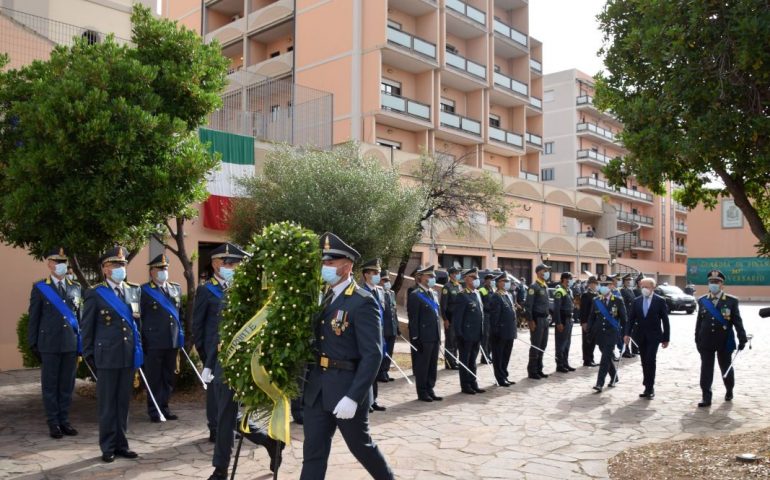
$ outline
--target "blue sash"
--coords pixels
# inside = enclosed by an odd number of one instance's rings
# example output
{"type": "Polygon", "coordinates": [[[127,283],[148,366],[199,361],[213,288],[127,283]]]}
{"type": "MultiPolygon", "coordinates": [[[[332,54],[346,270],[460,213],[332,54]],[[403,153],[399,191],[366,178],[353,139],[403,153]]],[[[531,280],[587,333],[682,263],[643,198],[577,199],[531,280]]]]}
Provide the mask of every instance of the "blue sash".
{"type": "Polygon", "coordinates": [[[620,333],[620,326],[618,321],[611,315],[603,301],[599,298],[595,298],[595,304],[603,316],[611,325],[614,329],[620,333]]]}
{"type": "Polygon", "coordinates": [[[147,294],[164,308],[167,312],[171,314],[176,322],[178,329],[177,343],[178,347],[183,348],[185,344],[184,341],[184,331],[180,321],[178,309],[159,289],[149,287],[149,283],[142,286],[142,292],[147,294]]]}
{"type": "Polygon", "coordinates": [[[437,316],[439,315],[439,305],[421,289],[420,288],[417,295],[436,312],[437,316]]]}
{"type": "Polygon", "coordinates": [[[140,340],[140,336],[135,323],[130,309],[115,293],[112,289],[102,285],[95,287],[96,293],[120,316],[128,323],[132,330],[134,347],[134,368],[140,368],[143,364],[143,352],[140,340]]]}
{"type": "Polygon", "coordinates": [[[726,344],[726,348],[728,352],[735,350],[736,347],[734,333],[730,325],[710,300],[705,297],[701,297],[699,300],[699,304],[705,308],[728,332],[728,336],[726,344]]]}
{"type": "Polygon", "coordinates": [[[82,355],[82,345],[78,322],[74,313],[68,306],[65,300],[60,297],[58,293],[55,292],[51,286],[44,281],[41,281],[35,284],[35,285],[44,296],[62,315],[68,322],[76,334],[77,340],[77,353],[82,355]]]}
{"type": "Polygon", "coordinates": [[[211,283],[207,283],[206,286],[209,291],[215,296],[219,299],[222,299],[224,293],[220,286],[219,287],[211,283]]]}

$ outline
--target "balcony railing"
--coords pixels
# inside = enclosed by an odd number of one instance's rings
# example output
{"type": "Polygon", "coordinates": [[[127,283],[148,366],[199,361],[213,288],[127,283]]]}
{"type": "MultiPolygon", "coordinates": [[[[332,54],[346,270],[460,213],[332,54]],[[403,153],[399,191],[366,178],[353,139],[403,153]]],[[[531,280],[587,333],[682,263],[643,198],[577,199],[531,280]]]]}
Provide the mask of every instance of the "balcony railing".
{"type": "Polygon", "coordinates": [[[528,96],[528,85],[524,83],[511,78],[499,72],[494,72],[494,83],[507,89],[524,96],[528,96]]]}
{"type": "Polygon", "coordinates": [[[526,142],[540,147],[542,146],[542,137],[538,135],[527,132],[525,136],[526,142]]]}
{"type": "MultiPolygon", "coordinates": [[[[494,31],[515,42],[525,47],[529,46],[528,45],[528,39],[527,35],[507,25],[498,19],[496,17],[494,20],[494,31]]],[[[542,71],[542,65],[540,68],[535,70],[542,71]]]]}
{"type": "Polygon", "coordinates": [[[530,65],[531,69],[539,73],[542,73],[542,63],[539,61],[534,59],[530,59],[530,65]]]}
{"type": "Polygon", "coordinates": [[[619,193],[623,195],[651,203],[654,197],[650,194],[631,189],[624,187],[619,187],[619,190],[608,185],[606,181],[597,179],[592,177],[577,177],[577,187],[592,187],[616,194],[619,193]]]}
{"type": "Polygon", "coordinates": [[[687,254],[687,247],[683,245],[675,245],[675,251],[676,253],[687,254]]]}
{"type": "Polygon", "coordinates": [[[434,60],[437,58],[437,54],[436,45],[432,43],[392,27],[388,27],[387,37],[389,43],[403,47],[413,52],[434,60]]]}
{"type": "Polygon", "coordinates": [[[677,202],[672,202],[674,203],[674,207],[676,211],[686,213],[689,211],[686,207],[682,205],[677,202]]]}
{"type": "Polygon", "coordinates": [[[479,64],[447,50],[446,53],[446,63],[448,65],[485,80],[486,78],[486,66],[479,64]]]}
{"type": "Polygon", "coordinates": [[[521,148],[523,148],[524,142],[522,135],[511,132],[506,131],[495,127],[489,126],[489,135],[490,139],[500,142],[508,144],[521,148]]]}
{"type": "Polygon", "coordinates": [[[588,95],[581,95],[576,98],[576,105],[578,106],[589,105],[593,105],[593,97],[588,95]]]}
{"type": "Polygon", "coordinates": [[[630,223],[634,223],[652,226],[654,222],[653,217],[636,214],[629,212],[622,211],[618,211],[617,216],[618,220],[630,223]]]}
{"type": "Polygon", "coordinates": [[[686,233],[688,232],[688,228],[686,224],[676,224],[675,227],[675,231],[678,232],[682,233],[686,233]]]}
{"type": "Polygon", "coordinates": [[[381,92],[381,105],[383,109],[397,112],[416,117],[425,120],[430,121],[430,106],[410,99],[385,92],[381,92]]]}
{"type": "Polygon", "coordinates": [[[579,133],[587,131],[596,134],[609,140],[615,143],[615,135],[611,131],[597,126],[598,125],[587,123],[577,123],[577,132],[579,133]]]}
{"type": "Polygon", "coordinates": [[[640,239],[637,244],[636,248],[647,249],[653,249],[654,247],[653,241],[649,240],[640,239]]]}
{"type": "Polygon", "coordinates": [[[440,121],[441,125],[453,128],[476,135],[481,135],[481,123],[475,120],[448,112],[442,111],[440,114],[440,121]]]}
{"type": "Polygon", "coordinates": [[[524,171],[520,171],[519,174],[519,178],[535,182],[539,182],[539,176],[536,174],[524,171]]]}
{"type": "Polygon", "coordinates": [[[606,155],[597,152],[593,150],[583,149],[577,151],[577,160],[584,159],[591,159],[604,164],[608,164],[612,158],[606,155]]]}
{"type": "Polygon", "coordinates": [[[460,0],[446,0],[446,7],[474,21],[483,25],[486,25],[486,13],[471,6],[460,0]]]}
{"type": "Polygon", "coordinates": [[[530,105],[536,108],[541,109],[542,109],[542,99],[532,96],[534,97],[530,97],[530,105]]]}

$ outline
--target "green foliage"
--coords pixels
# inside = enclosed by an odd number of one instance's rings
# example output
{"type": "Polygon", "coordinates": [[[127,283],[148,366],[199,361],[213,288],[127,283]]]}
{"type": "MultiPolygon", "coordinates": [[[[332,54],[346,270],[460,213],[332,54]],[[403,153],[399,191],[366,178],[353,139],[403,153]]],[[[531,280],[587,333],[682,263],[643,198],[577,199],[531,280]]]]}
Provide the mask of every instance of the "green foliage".
{"type": "Polygon", "coordinates": [[[90,45],[83,39],[71,47],[56,47],[48,61],[37,61],[16,71],[0,72],[0,107],[5,121],[0,125],[0,239],[14,246],[27,248],[38,258],[46,249],[62,244],[75,254],[100,252],[118,242],[135,249],[170,216],[184,215],[189,204],[206,198],[205,176],[219,161],[210,155],[193,132],[220,103],[219,94],[225,84],[227,62],[216,43],[205,45],[195,33],[166,20],[154,19],[147,8],[134,6],[132,46],[119,45],[111,35],[103,42],[90,45]]]}
{"type": "Polygon", "coordinates": [[[409,252],[420,236],[416,227],[419,223],[424,194],[421,188],[401,184],[397,171],[383,168],[376,160],[362,157],[357,143],[348,143],[329,151],[298,150],[288,146],[280,146],[268,154],[262,174],[241,180],[240,185],[246,196],[236,199],[231,217],[231,235],[236,242],[244,244],[267,225],[286,220],[297,223],[319,234],[330,231],[338,235],[360,252],[364,260],[379,257],[385,260],[396,259],[409,252]]]}
{"type": "Polygon", "coordinates": [[[752,231],[761,243],[760,252],[770,253],[770,192],[767,188],[770,178],[770,51],[770,10],[766,0],[684,1],[609,0],[599,17],[606,44],[602,51],[608,72],[597,78],[596,105],[614,113],[625,126],[621,138],[629,152],[624,158],[612,160],[605,172],[614,185],[624,185],[630,175],[657,193],[663,193],[668,180],[680,185],[676,198],[685,206],[694,207],[700,202],[711,209],[724,194],[732,196],[745,215],[752,231]]]}
{"type": "Polygon", "coordinates": [[[321,259],[318,235],[287,221],[266,227],[260,235],[255,235],[247,250],[254,254],[237,268],[233,285],[227,292],[227,300],[220,325],[222,347],[218,357],[223,366],[225,379],[235,392],[237,398],[249,408],[266,409],[272,407],[273,401],[256,386],[252,378],[250,363],[253,355],[258,355],[260,364],[267,370],[272,382],[292,399],[299,394],[298,380],[307,361],[311,359],[313,334],[311,320],[318,307],[320,291],[320,271],[321,259]],[[259,333],[239,344],[232,357],[228,360],[225,352],[240,329],[270,300],[266,323],[259,333]]]}
{"type": "Polygon", "coordinates": [[[28,368],[33,368],[40,367],[41,363],[31,350],[28,343],[28,335],[29,315],[25,313],[22,314],[17,323],[17,348],[22,356],[22,366],[28,368]]]}

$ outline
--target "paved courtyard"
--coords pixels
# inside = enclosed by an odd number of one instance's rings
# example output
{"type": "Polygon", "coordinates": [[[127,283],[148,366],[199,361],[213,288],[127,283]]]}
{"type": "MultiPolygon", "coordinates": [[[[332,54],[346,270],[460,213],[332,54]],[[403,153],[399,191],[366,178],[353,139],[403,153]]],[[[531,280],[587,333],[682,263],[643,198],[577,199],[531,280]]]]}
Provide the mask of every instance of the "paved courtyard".
{"type": "MultiPolygon", "coordinates": [[[[672,346],[659,352],[656,397],[652,402],[637,398],[642,389],[639,359],[622,360],[619,385],[598,395],[591,392],[597,369],[581,367],[571,374],[554,373],[548,380],[526,380],[527,347],[515,342],[510,371],[517,384],[509,388],[494,387],[490,369],[480,364],[481,388],[489,386],[487,393],[474,396],[460,394],[457,372],[440,370],[436,393],[445,397],[443,403],[416,402],[413,388],[402,379],[380,387],[380,401],[389,411],[371,415],[373,435],[400,479],[573,478],[607,478],[607,460],[624,449],[646,443],[688,438],[692,436],[746,431],[770,426],[770,411],[765,403],[770,396],[767,368],[770,363],[770,321],[757,318],[758,304],[741,308],[748,333],[754,334],[753,350],[745,349],[737,365],[735,401],[725,404],[721,379],[715,378],[715,400],[711,409],[699,409],[699,358],[693,342],[695,315],[672,314],[672,346]]],[[[202,402],[172,403],[172,408],[181,420],[152,425],[144,412],[143,402],[133,401],[128,436],[131,447],[141,455],[138,460],[117,459],[113,464],[102,464],[97,443],[96,401],[76,396],[71,420],[81,435],[56,441],[48,437],[39,394],[37,370],[0,373],[0,478],[37,479],[155,479],[208,478],[213,444],[208,443],[202,402]]],[[[348,452],[339,433],[335,438],[327,478],[347,480],[370,478],[348,452]]],[[[245,442],[236,479],[271,479],[266,451],[245,442]]],[[[301,427],[292,423],[292,443],[285,451],[280,478],[293,479],[300,475],[303,433],[301,427]]],[[[580,338],[576,328],[571,355],[572,366],[581,365],[580,338]]],[[[553,357],[547,364],[546,374],[554,369],[553,357]]],[[[547,350],[553,351],[553,335],[547,350]]]]}

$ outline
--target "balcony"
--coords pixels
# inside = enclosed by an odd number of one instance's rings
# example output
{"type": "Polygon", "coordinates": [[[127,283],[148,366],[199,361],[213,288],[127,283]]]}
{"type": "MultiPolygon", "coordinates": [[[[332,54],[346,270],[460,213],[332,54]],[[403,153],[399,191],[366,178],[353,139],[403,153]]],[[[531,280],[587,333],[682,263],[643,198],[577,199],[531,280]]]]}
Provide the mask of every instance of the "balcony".
{"type": "Polygon", "coordinates": [[[292,18],[294,14],[294,0],[279,0],[255,11],[249,13],[248,18],[247,32],[251,33],[269,28],[274,25],[292,18]]]}
{"type": "Polygon", "coordinates": [[[653,241],[649,240],[640,239],[636,245],[632,245],[631,248],[633,250],[638,250],[651,251],[655,248],[654,247],[653,241]]]}
{"type": "Polygon", "coordinates": [[[588,95],[581,95],[576,98],[576,104],[578,107],[583,106],[593,106],[593,97],[588,95]]]}
{"type": "Polygon", "coordinates": [[[642,226],[650,226],[650,227],[654,225],[654,220],[651,216],[646,216],[620,210],[622,211],[617,212],[618,221],[631,224],[633,223],[638,224],[642,226]]]}
{"type": "Polygon", "coordinates": [[[278,78],[292,73],[293,69],[293,52],[288,52],[272,58],[267,59],[259,63],[247,67],[247,71],[266,77],[274,78],[278,78]]]}
{"type": "Polygon", "coordinates": [[[463,91],[471,91],[478,90],[487,86],[486,66],[475,62],[448,50],[445,53],[445,68],[441,77],[443,83],[448,86],[463,91]]]}
{"type": "Polygon", "coordinates": [[[530,104],[533,108],[542,109],[542,99],[534,96],[530,97],[530,104]]]}
{"type": "Polygon", "coordinates": [[[490,143],[487,148],[490,152],[502,155],[511,155],[510,149],[515,149],[520,154],[524,147],[524,139],[522,135],[504,130],[490,125],[488,128],[490,143]]]}
{"type": "Polygon", "coordinates": [[[586,135],[598,140],[603,143],[617,144],[617,141],[613,132],[607,129],[600,127],[595,124],[582,122],[584,123],[578,123],[576,129],[578,135],[586,135]]]}
{"type": "Polygon", "coordinates": [[[594,97],[590,95],[581,95],[576,98],[576,105],[578,110],[585,109],[590,110],[595,115],[606,121],[622,126],[622,125],[615,115],[611,112],[598,109],[594,104],[594,97]]]}
{"type": "Polygon", "coordinates": [[[486,13],[460,0],[445,0],[447,14],[446,18],[447,22],[447,30],[463,38],[472,38],[483,34],[486,29],[486,13]]]}
{"type": "Polygon", "coordinates": [[[481,123],[478,121],[448,112],[442,111],[440,114],[440,120],[441,126],[449,127],[464,131],[464,132],[479,136],[481,135],[481,123]]]}
{"type": "Polygon", "coordinates": [[[446,64],[456,69],[474,76],[481,80],[486,80],[486,67],[447,50],[446,53],[446,64]]]}
{"type": "Polygon", "coordinates": [[[540,61],[530,58],[530,67],[532,71],[537,73],[538,74],[542,74],[542,64],[540,61]]]}
{"type": "Polygon", "coordinates": [[[522,179],[534,182],[538,182],[540,177],[536,174],[524,171],[520,171],[519,174],[519,178],[522,179]]]}
{"type": "Polygon", "coordinates": [[[682,234],[687,234],[688,230],[688,228],[686,224],[676,224],[674,228],[675,232],[682,234]]]}
{"type": "Polygon", "coordinates": [[[381,106],[382,112],[377,115],[377,122],[383,124],[410,131],[418,131],[432,128],[431,119],[431,107],[426,104],[410,99],[381,91],[381,106]]]}
{"type": "Polygon", "coordinates": [[[673,202],[675,211],[678,213],[685,213],[685,214],[689,212],[688,208],[682,205],[677,202],[673,202]]]}
{"type": "Polygon", "coordinates": [[[438,66],[437,57],[437,49],[436,45],[419,37],[414,36],[401,30],[389,26],[387,29],[387,41],[388,48],[384,49],[382,53],[383,57],[383,62],[393,65],[398,65],[400,69],[413,73],[419,73],[433,69],[438,66]]]}
{"type": "Polygon", "coordinates": [[[619,196],[649,203],[653,203],[653,196],[650,194],[631,189],[624,187],[615,188],[608,185],[606,181],[591,177],[577,177],[577,187],[584,189],[597,191],[601,193],[607,193],[619,196]]]}
{"type": "Polygon", "coordinates": [[[242,39],[246,26],[246,18],[240,18],[210,32],[205,35],[205,42],[209,43],[217,39],[223,47],[242,39]]]}
{"type": "Polygon", "coordinates": [[[687,247],[684,245],[675,245],[675,252],[676,254],[687,255],[687,247]]]}
{"type": "Polygon", "coordinates": [[[602,167],[606,166],[612,158],[606,155],[597,152],[597,151],[585,149],[577,150],[577,160],[580,162],[597,165],[597,166],[602,167]]]}
{"type": "Polygon", "coordinates": [[[495,18],[493,24],[495,41],[495,50],[497,54],[507,58],[515,58],[526,54],[529,52],[527,35],[506,24],[499,19],[495,18]]]}
{"type": "Polygon", "coordinates": [[[527,143],[542,148],[542,137],[538,135],[531,133],[527,132],[525,136],[525,139],[527,143]]]}

